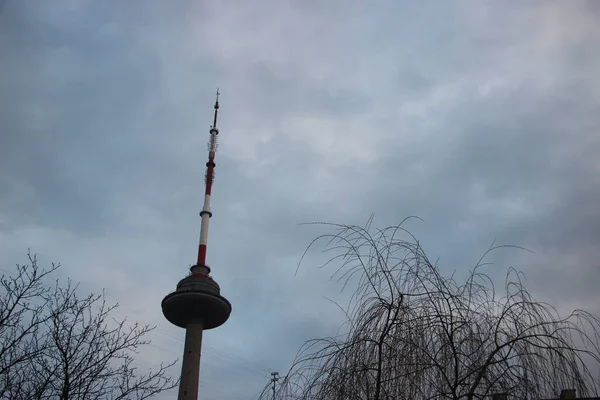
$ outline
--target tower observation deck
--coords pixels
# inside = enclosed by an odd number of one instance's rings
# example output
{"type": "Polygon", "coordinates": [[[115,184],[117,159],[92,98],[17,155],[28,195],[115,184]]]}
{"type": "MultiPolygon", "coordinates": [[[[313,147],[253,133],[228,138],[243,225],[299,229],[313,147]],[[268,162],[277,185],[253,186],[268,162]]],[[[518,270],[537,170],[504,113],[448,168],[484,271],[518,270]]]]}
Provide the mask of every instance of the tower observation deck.
{"type": "Polygon", "coordinates": [[[181,376],[178,396],[179,400],[198,399],[199,372],[203,331],[219,327],[227,321],[231,312],[231,305],[228,300],[221,295],[219,286],[210,275],[211,270],[206,263],[207,241],[208,236],[209,220],[212,216],[210,208],[211,191],[213,183],[218,134],[217,123],[219,104],[219,91],[217,91],[217,97],[214,107],[214,115],[213,124],[209,131],[209,154],[206,169],[204,205],[200,214],[201,218],[200,240],[197,261],[190,269],[190,274],[178,282],[175,291],[166,296],[162,301],[162,310],[164,315],[169,322],[186,330],[181,376]]]}

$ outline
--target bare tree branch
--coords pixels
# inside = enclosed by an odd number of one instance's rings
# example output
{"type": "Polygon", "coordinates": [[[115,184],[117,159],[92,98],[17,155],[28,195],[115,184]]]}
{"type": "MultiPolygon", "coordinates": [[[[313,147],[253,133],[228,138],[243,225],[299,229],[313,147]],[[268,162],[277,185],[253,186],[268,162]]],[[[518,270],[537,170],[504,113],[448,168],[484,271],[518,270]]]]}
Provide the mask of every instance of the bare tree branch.
{"type": "Polygon", "coordinates": [[[177,382],[168,375],[168,369],[176,362],[166,365],[161,364],[156,370],[140,373],[135,365],[135,356],[140,348],[151,343],[144,337],[155,328],[147,325],[127,324],[125,320],[115,320],[110,315],[119,305],[108,305],[103,294],[92,294],[82,297],[78,294],[78,287],[69,280],[64,286],[58,281],[52,286],[47,286],[43,281],[60,266],[55,264],[49,270],[40,270],[35,257],[29,256],[30,265],[17,266],[17,275],[13,277],[3,276],[0,280],[1,289],[0,296],[0,398],[19,399],[145,399],[176,386],[177,382]]]}
{"type": "Polygon", "coordinates": [[[322,267],[335,263],[341,264],[331,275],[347,288],[352,281],[356,286],[345,314],[347,331],[344,335],[308,341],[300,350],[286,380],[279,389],[279,398],[300,399],[362,400],[405,399],[483,399],[494,393],[505,392],[518,399],[531,399],[556,396],[563,388],[574,388],[583,396],[599,393],[600,383],[594,372],[600,364],[600,318],[579,309],[563,317],[550,305],[534,299],[525,288],[523,274],[510,267],[500,295],[491,277],[482,272],[486,265],[485,259],[491,252],[511,246],[491,246],[464,280],[459,282],[455,276],[443,276],[438,267],[429,260],[416,238],[400,225],[379,230],[371,228],[371,217],[366,228],[326,223],[335,233],[320,236],[311,242],[303,256],[320,241],[325,240],[325,252],[334,254],[322,267]]]}

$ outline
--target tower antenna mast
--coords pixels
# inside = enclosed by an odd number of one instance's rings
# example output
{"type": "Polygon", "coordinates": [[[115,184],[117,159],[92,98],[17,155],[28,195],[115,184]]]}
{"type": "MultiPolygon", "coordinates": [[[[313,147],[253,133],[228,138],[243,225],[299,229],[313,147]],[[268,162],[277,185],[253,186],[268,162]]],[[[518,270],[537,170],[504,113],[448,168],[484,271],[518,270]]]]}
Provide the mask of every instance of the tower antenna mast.
{"type": "Polygon", "coordinates": [[[191,274],[178,282],[176,290],[165,297],[162,302],[162,311],[168,321],[186,330],[178,400],[197,400],[198,396],[199,371],[203,331],[219,327],[227,321],[231,312],[231,305],[227,299],[220,295],[220,287],[209,275],[211,270],[206,263],[206,254],[209,220],[212,215],[210,208],[211,189],[214,177],[215,157],[218,131],[217,122],[220,94],[217,89],[217,96],[214,108],[213,124],[210,129],[209,150],[205,181],[205,189],[204,204],[200,214],[201,220],[200,240],[196,264],[190,268],[191,274]]]}
{"type": "Polygon", "coordinates": [[[207,239],[208,239],[209,221],[212,216],[212,213],[210,207],[212,185],[214,178],[215,158],[217,146],[217,136],[219,132],[217,125],[220,91],[217,88],[216,99],[214,106],[214,111],[213,124],[210,129],[209,150],[208,162],[206,163],[205,186],[205,193],[203,209],[200,214],[201,218],[201,222],[200,239],[198,251],[197,264],[199,266],[206,266],[207,239]]]}

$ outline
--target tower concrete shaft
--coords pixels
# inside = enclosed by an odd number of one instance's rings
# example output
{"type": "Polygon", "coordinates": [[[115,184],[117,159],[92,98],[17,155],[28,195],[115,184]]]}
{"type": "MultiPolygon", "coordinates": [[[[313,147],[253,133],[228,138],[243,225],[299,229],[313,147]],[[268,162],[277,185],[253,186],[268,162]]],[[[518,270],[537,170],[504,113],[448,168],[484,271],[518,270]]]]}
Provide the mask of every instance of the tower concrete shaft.
{"type": "Polygon", "coordinates": [[[175,291],[164,298],[161,305],[163,313],[167,320],[175,325],[186,329],[184,350],[178,400],[197,400],[203,331],[215,328],[226,322],[231,312],[231,303],[221,295],[219,285],[209,276],[211,271],[206,262],[206,253],[208,230],[208,222],[212,214],[210,210],[210,199],[215,163],[217,128],[217,116],[219,105],[218,98],[220,94],[217,90],[217,98],[214,108],[214,119],[210,131],[209,156],[207,164],[204,205],[201,214],[201,225],[200,242],[198,250],[197,264],[191,267],[190,274],[178,283],[175,291]]]}
{"type": "Polygon", "coordinates": [[[197,399],[198,395],[199,372],[200,368],[201,350],[203,328],[200,322],[192,322],[186,326],[186,331],[184,349],[184,355],[182,364],[181,377],[179,388],[178,399],[197,399]]]}

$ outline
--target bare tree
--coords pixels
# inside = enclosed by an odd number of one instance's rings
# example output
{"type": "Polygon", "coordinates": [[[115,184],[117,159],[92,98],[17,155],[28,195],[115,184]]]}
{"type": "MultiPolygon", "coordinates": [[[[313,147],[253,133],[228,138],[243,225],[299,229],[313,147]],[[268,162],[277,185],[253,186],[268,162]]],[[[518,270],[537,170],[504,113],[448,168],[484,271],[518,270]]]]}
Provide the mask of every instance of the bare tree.
{"type": "Polygon", "coordinates": [[[40,356],[43,350],[39,345],[40,329],[47,320],[48,316],[45,310],[48,303],[50,289],[43,284],[44,278],[56,270],[58,266],[54,265],[48,270],[41,270],[38,266],[35,257],[29,256],[30,266],[17,266],[17,274],[13,277],[1,276],[0,281],[1,292],[0,297],[0,397],[5,398],[9,397],[10,389],[19,387],[26,376],[22,372],[27,364],[34,358],[40,356]]]}
{"type": "Polygon", "coordinates": [[[159,365],[155,371],[139,372],[135,364],[135,356],[140,348],[151,343],[144,337],[155,328],[146,325],[127,324],[125,320],[116,320],[110,316],[118,305],[108,306],[103,294],[92,294],[82,297],[78,295],[76,286],[70,280],[63,287],[58,280],[53,286],[48,286],[44,280],[60,266],[54,264],[47,271],[40,268],[35,257],[29,256],[30,265],[18,266],[16,276],[3,276],[0,280],[1,287],[0,298],[0,398],[21,399],[145,399],[174,387],[177,383],[168,374],[168,368],[175,363],[159,365]]]}
{"type": "Polygon", "coordinates": [[[320,240],[326,239],[325,251],[334,253],[325,265],[337,262],[341,264],[332,276],[347,285],[356,285],[346,313],[346,332],[340,336],[311,340],[304,345],[280,390],[278,398],[339,400],[426,399],[483,399],[494,393],[507,393],[519,399],[532,399],[555,396],[564,388],[576,388],[581,395],[597,394],[600,387],[596,372],[600,363],[600,319],[588,312],[577,310],[563,317],[550,305],[533,299],[523,284],[523,275],[512,268],[508,270],[501,295],[490,277],[484,273],[486,255],[502,246],[491,247],[465,279],[459,282],[455,276],[443,276],[438,267],[429,260],[417,240],[401,224],[380,230],[370,228],[371,219],[366,227],[325,224],[336,229],[334,233],[320,236],[309,245],[307,251],[320,240]]]}

